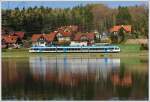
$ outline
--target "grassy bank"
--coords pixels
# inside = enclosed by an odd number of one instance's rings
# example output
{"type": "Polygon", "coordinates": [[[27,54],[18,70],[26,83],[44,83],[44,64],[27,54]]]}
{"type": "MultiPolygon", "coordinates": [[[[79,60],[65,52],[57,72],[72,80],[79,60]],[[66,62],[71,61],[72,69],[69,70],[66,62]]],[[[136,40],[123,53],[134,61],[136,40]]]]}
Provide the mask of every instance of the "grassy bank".
{"type": "Polygon", "coordinates": [[[140,47],[140,45],[132,44],[129,44],[125,45],[117,45],[120,47],[121,51],[121,53],[137,53],[141,52],[140,47]]]}
{"type": "Polygon", "coordinates": [[[6,49],[2,50],[2,57],[22,57],[37,56],[56,57],[54,58],[59,57],[57,58],[61,57],[60,58],[62,57],[75,58],[94,58],[109,57],[114,57],[112,58],[117,57],[141,57],[148,56],[148,51],[140,51],[140,45],[117,45],[121,48],[121,52],[119,53],[30,53],[27,51],[29,50],[24,48],[20,49],[6,49]]]}

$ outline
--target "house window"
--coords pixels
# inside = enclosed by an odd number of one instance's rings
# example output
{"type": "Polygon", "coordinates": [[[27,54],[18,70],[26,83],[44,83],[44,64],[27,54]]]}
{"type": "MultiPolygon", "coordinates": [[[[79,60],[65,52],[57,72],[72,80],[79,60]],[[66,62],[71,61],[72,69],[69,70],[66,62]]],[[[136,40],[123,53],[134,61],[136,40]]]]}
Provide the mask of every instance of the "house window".
{"type": "Polygon", "coordinates": [[[45,39],[43,38],[38,39],[41,41],[42,41],[45,39]]]}
{"type": "Polygon", "coordinates": [[[56,36],[58,37],[56,38],[62,38],[63,37],[62,34],[58,33],[56,36]]]}
{"type": "Polygon", "coordinates": [[[45,42],[45,39],[44,38],[40,38],[39,40],[38,38],[38,42],[43,43],[45,42]]]}
{"type": "Polygon", "coordinates": [[[42,44],[44,44],[44,41],[41,41],[43,42],[39,42],[42,44]]]}

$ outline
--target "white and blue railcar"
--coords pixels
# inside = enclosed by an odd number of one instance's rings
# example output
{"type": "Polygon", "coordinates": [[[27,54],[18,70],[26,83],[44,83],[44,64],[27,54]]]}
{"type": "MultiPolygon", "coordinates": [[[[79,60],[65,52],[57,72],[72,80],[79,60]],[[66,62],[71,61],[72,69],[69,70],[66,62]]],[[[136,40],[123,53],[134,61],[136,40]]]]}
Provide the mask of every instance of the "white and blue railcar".
{"type": "Polygon", "coordinates": [[[31,47],[29,51],[30,52],[64,52],[62,53],[69,52],[76,52],[83,53],[81,52],[94,53],[100,52],[103,53],[113,53],[120,52],[120,48],[118,46],[114,46],[110,45],[111,46],[59,46],[45,47],[35,46],[37,47],[31,47]]]}

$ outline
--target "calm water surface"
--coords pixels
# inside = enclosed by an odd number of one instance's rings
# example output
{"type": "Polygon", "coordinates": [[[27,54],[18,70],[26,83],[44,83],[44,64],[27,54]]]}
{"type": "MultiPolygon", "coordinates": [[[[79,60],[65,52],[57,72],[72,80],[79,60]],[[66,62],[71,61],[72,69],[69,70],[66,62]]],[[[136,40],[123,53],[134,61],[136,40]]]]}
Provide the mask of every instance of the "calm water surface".
{"type": "Polygon", "coordinates": [[[134,58],[121,59],[117,58],[87,59],[67,58],[59,58],[37,57],[31,57],[27,58],[3,58],[2,61],[2,99],[5,100],[148,100],[148,59],[144,58],[140,59],[134,58]]]}

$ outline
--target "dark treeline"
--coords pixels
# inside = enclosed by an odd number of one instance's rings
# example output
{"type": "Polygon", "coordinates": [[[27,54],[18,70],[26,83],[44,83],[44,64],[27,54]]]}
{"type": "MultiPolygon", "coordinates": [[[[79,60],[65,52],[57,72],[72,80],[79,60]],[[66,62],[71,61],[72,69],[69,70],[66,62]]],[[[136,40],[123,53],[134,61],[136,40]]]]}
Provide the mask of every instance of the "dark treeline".
{"type": "Polygon", "coordinates": [[[108,30],[111,27],[115,25],[121,25],[123,24],[132,25],[133,31],[133,33],[137,34],[137,35],[148,36],[148,7],[144,5],[142,6],[122,7],[118,6],[120,7],[114,9],[106,6],[102,4],[89,4],[85,6],[80,5],[73,8],[55,9],[50,8],[41,6],[42,7],[27,8],[26,10],[25,8],[21,9],[17,8],[13,9],[5,9],[7,10],[2,9],[2,27],[10,28],[16,31],[24,31],[29,35],[35,33],[48,33],[57,29],[58,27],[66,25],[78,25],[79,27],[79,31],[84,32],[88,32],[96,30],[101,33],[108,30]]]}

